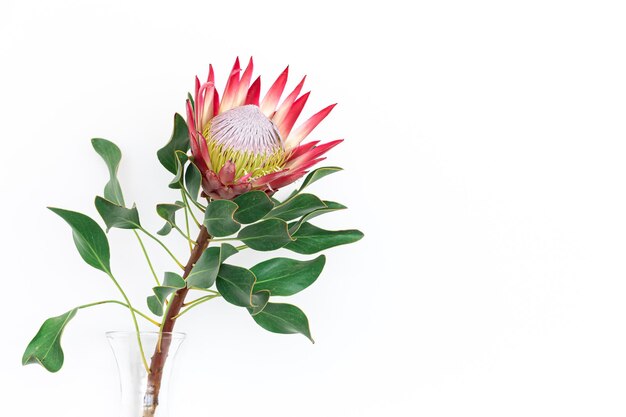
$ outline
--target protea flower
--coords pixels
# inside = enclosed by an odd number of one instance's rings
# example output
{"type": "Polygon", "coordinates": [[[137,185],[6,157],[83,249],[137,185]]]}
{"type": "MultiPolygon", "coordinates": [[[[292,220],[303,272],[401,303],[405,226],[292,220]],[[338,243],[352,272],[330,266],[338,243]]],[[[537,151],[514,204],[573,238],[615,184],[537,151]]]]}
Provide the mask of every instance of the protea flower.
{"type": "Polygon", "coordinates": [[[300,95],[306,76],[279,105],[288,77],[288,66],[280,75],[270,88],[264,98],[260,101],[261,77],[252,82],[253,62],[252,57],[243,74],[238,57],[226,83],[221,102],[215,85],[213,68],[210,64],[207,82],[202,84],[196,76],[194,103],[187,99],[187,113],[191,147],[194,162],[202,174],[203,193],[211,199],[231,199],[252,189],[261,190],[271,194],[306,174],[308,169],[323,159],[322,155],[342,141],[337,140],[322,144],[317,141],[300,144],[322,120],[328,115],[335,105],[328,106],[311,117],[294,130],[294,126],[305,105],[310,93],[300,95]]]}

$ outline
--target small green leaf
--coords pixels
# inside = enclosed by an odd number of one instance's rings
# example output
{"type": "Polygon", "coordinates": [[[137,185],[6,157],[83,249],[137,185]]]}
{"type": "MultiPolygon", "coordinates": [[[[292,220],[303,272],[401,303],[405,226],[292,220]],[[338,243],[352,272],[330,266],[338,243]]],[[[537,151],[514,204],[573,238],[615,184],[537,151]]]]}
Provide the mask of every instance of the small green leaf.
{"type": "Polygon", "coordinates": [[[163,305],[154,294],[150,296],[148,296],[146,301],[148,307],[151,312],[157,316],[161,317],[163,315],[164,311],[163,305]]]}
{"type": "Polygon", "coordinates": [[[38,363],[50,372],[56,372],[61,369],[64,361],[64,354],[61,345],[61,337],[66,325],[75,315],[78,309],[75,308],[59,316],[47,319],[40,328],[38,332],[28,345],[24,353],[22,360],[22,365],[38,363]]]}
{"type": "Polygon", "coordinates": [[[283,247],[293,240],[289,234],[286,222],[280,219],[272,218],[247,226],[240,231],[237,238],[243,242],[252,249],[260,251],[269,251],[278,249],[283,247]]]}
{"type": "Polygon", "coordinates": [[[359,240],[363,237],[363,233],[355,229],[349,230],[330,231],[319,228],[309,223],[303,223],[293,237],[295,241],[289,243],[285,248],[300,254],[313,254],[329,248],[341,245],[353,243],[359,240]]]}
{"type": "Polygon", "coordinates": [[[87,216],[77,212],[56,208],[49,207],[49,209],[62,218],[71,226],[73,233],[73,238],[79,253],[85,262],[91,266],[107,273],[110,273],[110,251],[107,237],[104,232],[94,220],[87,216]]]}
{"type": "Polygon", "coordinates": [[[171,272],[165,272],[162,285],[153,287],[154,296],[147,297],[147,304],[149,309],[157,316],[162,316],[163,312],[163,306],[168,296],[177,290],[185,287],[186,284],[184,279],[178,274],[171,272]]]}
{"type": "Polygon", "coordinates": [[[176,212],[185,206],[178,202],[175,204],[171,204],[167,203],[157,204],[156,209],[157,213],[162,219],[166,220],[166,224],[156,233],[158,234],[164,236],[170,233],[174,224],[176,224],[175,217],[176,212]]]}
{"type": "Polygon", "coordinates": [[[309,173],[303,182],[298,191],[299,192],[303,191],[305,188],[318,180],[326,176],[342,170],[342,168],[338,167],[321,167],[309,173]]]}
{"type": "Polygon", "coordinates": [[[181,189],[183,186],[184,168],[187,161],[188,157],[184,152],[180,151],[176,151],[175,155],[176,159],[175,158],[176,169],[175,176],[172,180],[168,186],[173,189],[181,189]]]}
{"type": "Polygon", "coordinates": [[[217,200],[210,203],[207,208],[205,213],[204,224],[211,235],[217,237],[229,236],[238,231],[241,225],[235,221],[233,217],[234,213],[238,208],[237,204],[232,201],[226,200],[217,200]]]}
{"type": "Polygon", "coordinates": [[[271,303],[267,303],[264,309],[260,312],[252,316],[256,323],[265,329],[273,333],[288,334],[301,333],[314,343],[314,341],[311,336],[307,316],[297,307],[289,304],[271,303]]]}
{"type": "Polygon", "coordinates": [[[238,252],[231,244],[224,243],[219,247],[211,247],[206,249],[195,264],[187,278],[187,286],[190,287],[209,289],[215,283],[221,264],[229,257],[238,252]]]}
{"type": "Polygon", "coordinates": [[[289,225],[289,233],[293,236],[298,230],[302,224],[308,221],[317,216],[330,212],[346,209],[347,207],[341,204],[331,201],[323,201],[326,207],[315,210],[303,216],[301,219],[294,223],[289,225]]]}
{"type": "Polygon", "coordinates": [[[260,263],[251,268],[251,270],[257,278],[254,288],[255,291],[264,290],[269,290],[273,296],[289,296],[297,293],[311,285],[317,279],[321,273],[325,264],[325,258],[323,254],[318,257],[310,261],[302,261],[286,258],[274,258],[260,263]]]}
{"type": "Polygon", "coordinates": [[[277,206],[266,216],[268,217],[279,218],[283,220],[288,221],[298,218],[318,209],[324,209],[328,207],[316,196],[312,194],[299,194],[277,206]]]}
{"type": "Polygon", "coordinates": [[[252,294],[252,299],[253,307],[250,307],[249,310],[250,314],[253,316],[261,312],[265,307],[268,303],[270,296],[270,292],[266,290],[262,290],[252,294]]]}
{"type": "Polygon", "coordinates": [[[107,226],[107,233],[111,228],[132,229],[137,229],[141,227],[140,224],[138,212],[135,206],[129,209],[118,205],[104,198],[97,196],[95,200],[95,206],[107,226]]]}
{"type": "Polygon", "coordinates": [[[110,178],[105,186],[104,193],[105,198],[121,206],[125,206],[124,200],[120,184],[117,178],[117,173],[120,161],[122,156],[119,147],[112,142],[105,139],[95,138],[91,140],[91,142],[94,149],[103,159],[108,169],[110,178]]]}
{"type": "Polygon", "coordinates": [[[262,191],[254,190],[238,196],[233,200],[239,207],[234,214],[234,219],[238,222],[244,224],[254,223],[262,218],[271,211],[274,206],[274,204],[266,193],[262,191]]]}
{"type": "Polygon", "coordinates": [[[157,156],[162,165],[173,174],[177,174],[177,161],[176,152],[181,151],[185,154],[189,149],[189,135],[186,123],[183,117],[177,113],[174,117],[174,126],[172,136],[167,144],[157,152],[157,156]]]}
{"type": "Polygon", "coordinates": [[[185,179],[186,188],[190,195],[192,196],[193,200],[197,201],[200,189],[201,183],[201,176],[200,172],[194,163],[190,163],[186,168],[185,179]]]}
{"type": "Polygon", "coordinates": [[[216,285],[218,290],[226,301],[237,306],[244,307],[249,307],[253,306],[252,295],[253,288],[255,281],[255,275],[249,270],[242,267],[226,264],[222,264],[219,270],[216,285]]]}

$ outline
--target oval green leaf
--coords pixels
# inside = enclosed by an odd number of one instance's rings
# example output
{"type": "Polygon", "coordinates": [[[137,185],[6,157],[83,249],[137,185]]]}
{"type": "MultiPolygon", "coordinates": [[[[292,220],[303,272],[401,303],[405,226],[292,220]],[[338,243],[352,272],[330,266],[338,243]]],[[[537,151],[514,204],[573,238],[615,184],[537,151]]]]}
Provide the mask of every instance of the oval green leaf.
{"type": "Polygon", "coordinates": [[[227,264],[222,264],[219,270],[216,285],[218,290],[225,300],[234,305],[242,307],[249,307],[253,306],[252,294],[255,281],[255,276],[251,271],[245,268],[227,264]]]}
{"type": "Polygon", "coordinates": [[[293,220],[319,209],[324,209],[328,207],[316,196],[312,194],[299,194],[278,205],[269,213],[267,217],[279,218],[286,221],[293,220]]]}
{"type": "Polygon", "coordinates": [[[238,207],[237,204],[232,201],[226,200],[217,200],[210,203],[207,208],[205,213],[204,224],[211,235],[217,237],[229,236],[238,231],[241,226],[239,223],[234,220],[233,216],[238,207]]]}
{"type": "Polygon", "coordinates": [[[254,223],[262,218],[271,211],[274,206],[274,204],[268,195],[264,191],[253,190],[239,196],[233,200],[239,207],[234,214],[234,219],[238,222],[244,224],[254,223]]]}
{"type": "Polygon", "coordinates": [[[206,249],[195,264],[187,278],[187,286],[191,288],[202,288],[207,289],[213,286],[217,277],[221,264],[229,257],[238,252],[236,248],[229,244],[224,243],[219,247],[211,247],[206,249]]]}
{"type": "Polygon", "coordinates": [[[56,208],[49,207],[49,209],[62,218],[71,226],[73,233],[73,238],[78,251],[81,256],[86,263],[95,268],[110,274],[110,251],[107,237],[104,232],[94,220],[84,214],[72,211],[56,208]]]}
{"type": "Polygon", "coordinates": [[[264,309],[260,312],[252,316],[256,323],[266,330],[274,333],[289,334],[300,333],[307,337],[310,341],[315,343],[311,336],[307,316],[297,307],[289,304],[271,303],[267,303],[264,309]]]}
{"type": "Polygon", "coordinates": [[[325,256],[321,255],[311,261],[302,261],[286,258],[274,258],[260,263],[251,268],[257,280],[254,286],[254,291],[265,290],[269,290],[273,296],[289,296],[297,293],[308,287],[318,278],[322,271],[325,264],[325,256]]]}
{"type": "Polygon", "coordinates": [[[323,250],[340,245],[349,244],[358,241],[363,237],[363,233],[355,229],[350,230],[330,231],[319,228],[309,223],[303,223],[300,227],[297,232],[293,234],[294,241],[286,245],[285,248],[300,254],[314,254],[323,250]]]}
{"type": "Polygon", "coordinates": [[[293,240],[289,234],[286,222],[280,219],[272,218],[247,226],[240,231],[237,238],[246,244],[249,248],[260,251],[269,251],[278,249],[283,247],[293,240]]]}

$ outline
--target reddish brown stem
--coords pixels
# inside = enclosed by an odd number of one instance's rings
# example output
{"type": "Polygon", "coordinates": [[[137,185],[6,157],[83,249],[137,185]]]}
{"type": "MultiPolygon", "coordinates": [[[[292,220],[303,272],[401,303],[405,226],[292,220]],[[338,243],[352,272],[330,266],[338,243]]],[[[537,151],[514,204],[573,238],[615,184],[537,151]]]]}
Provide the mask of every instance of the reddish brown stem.
{"type": "MultiPolygon", "coordinates": [[[[155,347],[155,351],[151,359],[150,368],[150,374],[148,375],[146,392],[144,400],[144,417],[154,417],[159,401],[159,396],[163,371],[168,354],[171,342],[171,338],[167,337],[163,337],[160,344],[155,347]]],[[[172,332],[176,321],[176,317],[183,306],[185,298],[189,289],[185,287],[176,291],[170,301],[162,329],[162,334],[166,334],[172,332]]],[[[187,278],[193,267],[208,246],[211,237],[204,226],[201,226],[200,232],[197,238],[189,259],[184,269],[183,278],[187,278]]]]}

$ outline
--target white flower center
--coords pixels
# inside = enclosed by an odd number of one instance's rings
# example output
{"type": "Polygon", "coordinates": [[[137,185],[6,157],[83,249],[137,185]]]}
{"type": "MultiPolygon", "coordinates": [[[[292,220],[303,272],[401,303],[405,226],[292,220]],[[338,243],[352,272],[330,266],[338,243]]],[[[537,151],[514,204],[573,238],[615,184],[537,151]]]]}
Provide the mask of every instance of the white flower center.
{"type": "Polygon", "coordinates": [[[208,137],[223,149],[229,149],[258,156],[269,155],[285,149],[276,125],[264,115],[257,106],[247,105],[231,109],[215,117],[211,121],[208,137]]]}

